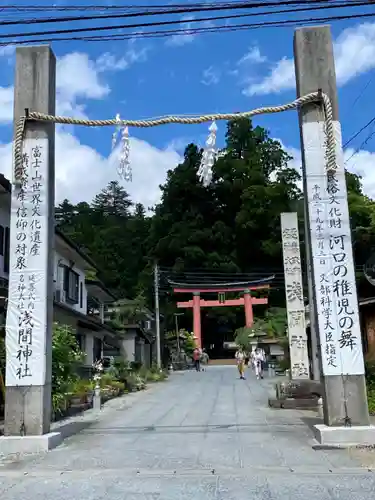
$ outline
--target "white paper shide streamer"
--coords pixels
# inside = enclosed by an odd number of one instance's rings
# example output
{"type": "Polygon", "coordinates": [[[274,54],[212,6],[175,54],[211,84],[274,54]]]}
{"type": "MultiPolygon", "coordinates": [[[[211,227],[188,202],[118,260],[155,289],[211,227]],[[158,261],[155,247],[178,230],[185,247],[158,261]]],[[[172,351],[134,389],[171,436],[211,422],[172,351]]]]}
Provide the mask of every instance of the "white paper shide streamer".
{"type": "Polygon", "coordinates": [[[129,158],[130,154],[130,150],[129,131],[127,126],[122,128],[121,147],[120,162],[118,171],[120,176],[126,181],[132,181],[132,171],[129,158]]]}
{"type": "Polygon", "coordinates": [[[119,163],[117,169],[119,176],[126,181],[132,181],[132,171],[130,163],[130,149],[129,130],[127,126],[121,127],[121,121],[120,116],[118,113],[116,116],[116,120],[119,124],[116,129],[112,136],[112,150],[114,150],[117,144],[119,134],[121,133],[121,143],[120,156],[119,163]]]}
{"type": "Polygon", "coordinates": [[[121,129],[121,121],[120,116],[121,115],[117,114],[115,119],[118,124],[113,134],[112,135],[112,150],[114,150],[117,144],[117,141],[119,133],[121,129]]]}
{"type": "Polygon", "coordinates": [[[198,171],[198,175],[201,181],[206,188],[211,182],[213,173],[212,172],[212,168],[215,162],[217,156],[216,143],[216,134],[218,129],[215,120],[208,129],[210,133],[207,139],[200,166],[198,171]]]}

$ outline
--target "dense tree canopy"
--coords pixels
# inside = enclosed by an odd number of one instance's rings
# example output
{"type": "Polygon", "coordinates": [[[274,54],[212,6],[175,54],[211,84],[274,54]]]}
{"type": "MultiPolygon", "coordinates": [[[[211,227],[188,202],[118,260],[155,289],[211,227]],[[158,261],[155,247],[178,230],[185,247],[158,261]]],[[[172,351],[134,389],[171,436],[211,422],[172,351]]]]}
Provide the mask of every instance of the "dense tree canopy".
{"type": "MultiPolygon", "coordinates": [[[[95,197],[91,204],[84,202],[74,205],[65,199],[56,209],[57,218],[62,230],[95,259],[102,271],[102,278],[119,296],[133,298],[142,291],[150,302],[152,295],[152,265],[156,260],[160,266],[182,273],[193,270],[226,273],[258,273],[270,274],[276,270],[282,273],[280,225],[280,212],[297,211],[300,216],[301,247],[304,252],[303,195],[300,189],[301,181],[299,173],[289,166],[290,159],[278,141],[273,140],[265,129],[253,126],[249,119],[228,122],[225,147],[221,152],[214,167],[213,180],[209,187],[204,187],[197,177],[202,152],[192,143],[186,147],[183,162],[168,172],[166,182],[161,187],[161,201],[148,216],[141,204],[133,205],[126,191],[117,181],[113,181],[95,197]]],[[[367,260],[375,246],[375,203],[363,194],[360,177],[347,173],[348,195],[356,264],[361,265],[367,260]]],[[[232,330],[241,326],[243,311],[230,311],[223,308],[218,312],[214,310],[206,315],[211,324],[229,323],[232,330]]],[[[280,287],[271,297],[271,306],[278,307],[283,306],[284,290],[280,287]]],[[[162,297],[162,304],[167,315],[174,310],[175,297],[162,297]]],[[[360,294],[371,293],[365,281],[359,276],[360,294]]]]}
{"type": "Polygon", "coordinates": [[[150,218],[146,217],[144,207],[138,203],[134,208],[125,189],[116,181],[113,181],[96,196],[91,204],[85,203],[80,203],[75,206],[71,205],[68,200],[64,200],[56,209],[56,216],[60,227],[71,239],[85,250],[97,263],[102,273],[102,277],[108,287],[120,296],[133,296],[137,293],[138,279],[145,266],[148,250],[146,246],[150,222],[150,218]]]}

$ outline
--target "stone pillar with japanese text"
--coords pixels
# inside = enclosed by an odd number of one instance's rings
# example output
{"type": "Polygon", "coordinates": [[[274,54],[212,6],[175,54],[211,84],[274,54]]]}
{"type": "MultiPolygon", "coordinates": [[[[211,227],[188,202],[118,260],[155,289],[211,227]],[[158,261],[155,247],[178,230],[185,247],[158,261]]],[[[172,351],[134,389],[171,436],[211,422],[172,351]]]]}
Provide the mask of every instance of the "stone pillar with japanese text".
{"type": "Polygon", "coordinates": [[[304,189],[307,205],[306,213],[308,230],[306,241],[310,246],[314,304],[316,327],[319,334],[321,359],[324,384],[324,426],[353,428],[358,426],[369,427],[369,422],[365,378],[364,362],[350,224],[344,163],[343,158],[341,128],[339,120],[333,45],[329,25],[296,29],[294,40],[294,54],[296,70],[297,95],[301,96],[320,90],[328,96],[331,103],[336,149],[336,168],[327,170],[327,155],[326,118],[322,103],[309,103],[299,108],[302,149],[304,189]]]}
{"type": "Polygon", "coordinates": [[[288,327],[288,333],[291,369],[291,379],[310,379],[310,372],[305,317],[300,249],[297,213],[293,212],[281,213],[281,226],[284,270],[288,327]]]}
{"type": "MultiPolygon", "coordinates": [[[[54,168],[55,132],[53,123],[26,122],[22,156],[22,175],[19,183],[13,177],[10,226],[10,254],[9,295],[6,324],[6,379],[5,436],[42,436],[50,431],[53,297],[54,189],[54,168]]],[[[26,109],[54,115],[56,94],[55,89],[55,56],[48,46],[16,48],[16,61],[14,113],[16,127],[19,117],[25,115],[26,109]]]]}

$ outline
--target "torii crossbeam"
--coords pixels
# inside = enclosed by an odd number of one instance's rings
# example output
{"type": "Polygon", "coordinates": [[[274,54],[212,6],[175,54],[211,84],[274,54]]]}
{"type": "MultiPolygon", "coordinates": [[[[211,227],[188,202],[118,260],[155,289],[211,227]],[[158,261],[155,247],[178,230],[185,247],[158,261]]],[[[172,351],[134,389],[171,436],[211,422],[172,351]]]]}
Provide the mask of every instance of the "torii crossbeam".
{"type": "Polygon", "coordinates": [[[188,301],[176,303],[178,308],[193,308],[193,330],[198,346],[202,347],[201,328],[201,307],[244,306],[245,312],[245,323],[247,327],[251,327],[254,321],[253,312],[253,305],[268,304],[268,298],[257,298],[251,296],[251,290],[270,289],[270,282],[274,279],[274,275],[270,277],[255,281],[247,282],[225,283],[195,284],[179,283],[169,280],[168,281],[173,288],[174,293],[192,293],[193,299],[188,301]],[[218,293],[220,299],[216,300],[207,300],[201,299],[201,293],[218,293]],[[236,299],[225,299],[225,292],[238,292],[243,293],[243,296],[236,299]]]}

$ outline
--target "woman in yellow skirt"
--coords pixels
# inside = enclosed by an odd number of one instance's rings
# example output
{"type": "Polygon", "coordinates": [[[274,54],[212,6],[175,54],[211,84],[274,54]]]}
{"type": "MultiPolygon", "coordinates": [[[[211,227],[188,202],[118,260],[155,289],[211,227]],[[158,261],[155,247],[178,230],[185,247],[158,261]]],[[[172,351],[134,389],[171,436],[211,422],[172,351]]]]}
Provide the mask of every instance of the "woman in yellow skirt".
{"type": "Polygon", "coordinates": [[[246,356],[242,349],[240,347],[236,352],[235,356],[237,363],[237,365],[241,380],[245,380],[244,374],[245,370],[245,366],[246,356]]]}

